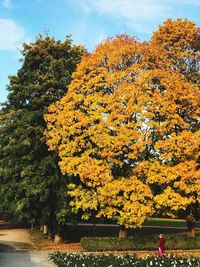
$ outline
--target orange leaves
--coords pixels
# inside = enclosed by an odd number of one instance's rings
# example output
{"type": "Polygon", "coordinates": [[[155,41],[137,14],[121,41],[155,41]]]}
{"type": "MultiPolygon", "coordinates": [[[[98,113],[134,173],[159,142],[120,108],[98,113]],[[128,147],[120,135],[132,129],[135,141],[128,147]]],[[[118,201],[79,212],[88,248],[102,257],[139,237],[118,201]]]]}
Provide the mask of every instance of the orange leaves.
{"type": "Polygon", "coordinates": [[[85,56],[73,76],[73,80],[65,97],[49,107],[49,112],[46,116],[47,126],[46,135],[49,148],[57,151],[60,158],[60,167],[63,173],[72,174],[79,178],[82,186],[71,188],[70,194],[75,199],[71,202],[75,210],[83,210],[88,218],[91,208],[95,209],[97,217],[115,218],[119,223],[129,227],[140,226],[147,218],[153,214],[153,205],[158,212],[165,208],[167,214],[171,216],[180,209],[184,209],[195,201],[193,195],[200,186],[197,160],[199,156],[199,111],[200,95],[199,86],[191,82],[180,70],[183,58],[191,54],[187,51],[193,44],[189,37],[194,36],[196,31],[195,26],[187,21],[178,20],[174,22],[169,20],[154,34],[151,43],[140,43],[135,38],[125,35],[121,35],[114,38],[108,38],[106,42],[99,45],[94,52],[85,56]],[[184,30],[181,25],[192,27],[184,38],[184,30]],[[177,66],[173,65],[176,60],[179,60],[177,66]],[[89,204],[94,200],[95,205],[89,204]],[[84,194],[88,200],[84,200],[84,194]]]}
{"type": "Polygon", "coordinates": [[[187,118],[190,117],[196,119],[199,113],[199,107],[197,103],[200,102],[200,93],[197,86],[189,83],[178,73],[170,70],[157,69],[144,72],[138,77],[138,82],[140,86],[143,90],[143,94],[140,98],[140,101],[143,101],[143,111],[141,115],[149,126],[153,127],[163,135],[164,134],[172,130],[172,132],[177,125],[181,129],[187,129],[189,126],[187,118]]]}
{"type": "Polygon", "coordinates": [[[80,179],[87,185],[90,187],[94,187],[101,186],[106,184],[113,179],[110,169],[104,165],[102,161],[87,156],[84,158],[83,156],[83,160],[79,167],[78,167],[80,179]]]}
{"type": "Polygon", "coordinates": [[[137,227],[141,225],[146,219],[149,216],[153,213],[152,202],[153,195],[147,185],[144,184],[135,177],[133,176],[129,178],[122,178],[118,180],[115,180],[107,184],[103,187],[98,189],[98,194],[100,203],[103,203],[100,213],[99,212],[98,217],[102,217],[102,216],[110,218],[116,218],[121,225],[125,225],[127,227],[137,227]]]}
{"type": "Polygon", "coordinates": [[[155,196],[154,200],[156,205],[155,205],[157,210],[162,209],[163,211],[163,215],[167,215],[168,216],[173,217],[173,214],[176,214],[179,210],[183,209],[183,210],[192,203],[194,203],[194,199],[192,197],[182,196],[170,187],[168,186],[163,192],[162,194],[159,194],[155,196]]]}
{"type": "Polygon", "coordinates": [[[174,55],[178,55],[181,59],[183,58],[185,53],[187,53],[190,48],[191,44],[197,41],[197,37],[199,30],[195,25],[196,24],[186,19],[185,20],[179,19],[175,21],[169,19],[163,23],[165,24],[164,25],[160,26],[157,32],[155,32],[152,39],[152,43],[154,43],[161,44],[163,48],[167,51],[170,56],[173,57],[174,55]]]}
{"type": "Polygon", "coordinates": [[[129,179],[125,178],[119,179],[120,180],[108,181],[107,183],[100,186],[95,189],[91,188],[86,188],[72,184],[69,185],[69,194],[73,199],[70,203],[76,213],[80,210],[84,212],[82,218],[85,219],[89,219],[92,214],[91,212],[95,210],[97,217],[105,217],[111,219],[115,218],[118,222],[118,223],[127,227],[136,227],[140,226],[147,218],[153,214],[152,201],[153,196],[150,189],[144,184],[135,177],[130,177],[129,179]]]}
{"type": "Polygon", "coordinates": [[[198,159],[199,154],[200,140],[199,135],[199,131],[198,131],[194,133],[193,132],[185,130],[178,134],[176,132],[172,133],[170,137],[165,140],[161,140],[159,141],[155,144],[155,148],[159,151],[161,158],[161,159],[166,160],[177,159],[182,160],[186,160],[190,158],[197,159],[198,159]]]}
{"type": "MultiPolygon", "coordinates": [[[[162,50],[163,60],[161,64],[173,70],[177,70],[184,74],[186,78],[190,81],[200,84],[199,75],[199,67],[200,53],[199,49],[200,37],[200,28],[196,26],[193,22],[186,20],[178,19],[175,21],[168,19],[154,34],[151,41],[151,45],[154,47],[158,47],[162,50]]],[[[156,66],[156,64],[153,65],[156,66]]]]}
{"type": "Polygon", "coordinates": [[[187,161],[180,163],[173,167],[174,171],[179,179],[176,180],[174,184],[174,188],[178,188],[180,191],[184,192],[186,196],[190,195],[194,197],[194,202],[195,200],[195,194],[198,193],[199,190],[200,170],[198,170],[198,164],[193,160],[189,160],[191,161],[187,161]]]}

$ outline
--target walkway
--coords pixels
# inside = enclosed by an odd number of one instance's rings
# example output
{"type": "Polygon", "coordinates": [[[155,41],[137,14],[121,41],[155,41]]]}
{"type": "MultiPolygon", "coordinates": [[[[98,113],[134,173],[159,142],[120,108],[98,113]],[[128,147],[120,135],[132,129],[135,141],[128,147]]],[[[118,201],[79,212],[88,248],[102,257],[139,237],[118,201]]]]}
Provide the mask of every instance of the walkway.
{"type": "Polygon", "coordinates": [[[31,243],[31,237],[28,232],[25,228],[21,228],[19,225],[15,225],[11,223],[6,223],[0,220],[0,266],[5,267],[53,267],[54,265],[48,261],[48,252],[39,252],[34,250],[31,243]]]}

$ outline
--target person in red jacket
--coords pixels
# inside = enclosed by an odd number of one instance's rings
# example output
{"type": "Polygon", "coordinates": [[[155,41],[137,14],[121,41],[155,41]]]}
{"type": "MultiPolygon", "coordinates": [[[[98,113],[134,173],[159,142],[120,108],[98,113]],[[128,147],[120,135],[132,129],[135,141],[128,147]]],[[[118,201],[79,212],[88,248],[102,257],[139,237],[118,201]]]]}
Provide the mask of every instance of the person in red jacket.
{"type": "Polygon", "coordinates": [[[163,234],[161,234],[159,235],[158,250],[158,256],[160,257],[164,257],[164,252],[165,246],[164,248],[165,242],[165,238],[163,234]]]}

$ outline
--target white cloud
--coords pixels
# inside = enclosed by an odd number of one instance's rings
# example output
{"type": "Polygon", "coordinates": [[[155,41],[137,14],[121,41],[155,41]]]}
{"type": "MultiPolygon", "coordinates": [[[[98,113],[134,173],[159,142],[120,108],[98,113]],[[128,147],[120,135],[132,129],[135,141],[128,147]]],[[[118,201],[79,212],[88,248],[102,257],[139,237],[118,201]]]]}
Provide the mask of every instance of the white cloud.
{"type": "Polygon", "coordinates": [[[174,17],[182,15],[181,10],[183,11],[183,8],[189,6],[189,5],[195,7],[200,4],[200,0],[144,0],[77,0],[76,4],[86,12],[95,12],[102,16],[104,16],[108,19],[112,20],[119,24],[124,25],[132,30],[142,33],[150,33],[154,30],[157,25],[161,23],[166,19],[170,17],[174,17]]]}
{"type": "Polygon", "coordinates": [[[27,42],[28,38],[27,37],[24,29],[13,20],[7,19],[1,19],[0,17],[0,50],[14,50],[22,45],[23,42],[27,42]]]}
{"type": "Polygon", "coordinates": [[[102,15],[106,16],[110,18],[118,21],[118,23],[125,24],[129,27],[139,32],[144,32],[144,24],[146,24],[145,28],[147,32],[151,31],[148,24],[149,23],[157,24],[163,16],[167,16],[170,12],[171,8],[164,4],[165,1],[146,0],[140,1],[142,0],[115,0],[111,1],[105,0],[78,0],[79,6],[84,10],[88,12],[94,11],[102,15]]]}
{"type": "Polygon", "coordinates": [[[129,20],[133,19],[150,18],[154,18],[167,11],[169,8],[155,1],[149,0],[142,1],[140,0],[117,0],[113,1],[101,0],[97,1],[89,0],[82,0],[79,2],[82,2],[82,6],[86,6],[90,9],[94,9],[101,14],[110,14],[115,17],[122,17],[129,20]]]}
{"type": "Polygon", "coordinates": [[[192,6],[190,5],[198,5],[196,6],[200,5],[200,1],[198,0],[179,0],[173,1],[175,0],[170,0],[171,2],[175,4],[179,4],[184,5],[184,4],[192,6]]]}
{"type": "Polygon", "coordinates": [[[2,6],[4,6],[4,7],[9,9],[12,8],[12,4],[11,0],[3,0],[2,2],[2,6]]]}

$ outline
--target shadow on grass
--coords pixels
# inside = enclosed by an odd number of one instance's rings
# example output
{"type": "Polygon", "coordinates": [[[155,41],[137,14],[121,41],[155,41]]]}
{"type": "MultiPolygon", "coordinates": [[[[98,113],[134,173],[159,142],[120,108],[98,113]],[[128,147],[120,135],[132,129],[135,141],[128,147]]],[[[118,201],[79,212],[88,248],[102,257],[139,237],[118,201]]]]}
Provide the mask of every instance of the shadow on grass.
{"type": "MultiPolygon", "coordinates": [[[[119,227],[117,226],[111,226],[113,227],[105,226],[107,227],[99,226],[94,227],[90,226],[82,226],[79,225],[75,226],[68,226],[64,227],[63,232],[64,240],[68,242],[79,242],[82,237],[117,237],[119,232],[119,227]]],[[[153,227],[149,228],[127,229],[128,235],[128,236],[141,235],[159,235],[160,233],[167,234],[184,235],[185,230],[183,229],[172,229],[164,228],[160,229],[155,227],[154,229],[153,227]]]]}

